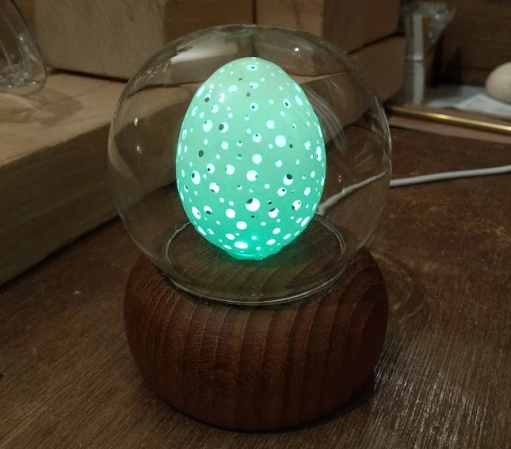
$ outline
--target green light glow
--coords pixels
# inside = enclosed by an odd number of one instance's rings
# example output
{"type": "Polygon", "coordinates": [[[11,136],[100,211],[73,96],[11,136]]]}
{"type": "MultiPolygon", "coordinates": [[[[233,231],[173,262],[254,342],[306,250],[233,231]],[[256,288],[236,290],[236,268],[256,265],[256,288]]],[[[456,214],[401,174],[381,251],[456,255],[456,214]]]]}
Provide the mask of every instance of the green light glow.
{"type": "Polygon", "coordinates": [[[324,141],[318,119],[303,90],[279,66],[262,59],[253,57],[239,59],[223,66],[201,85],[191,102],[182,124],[177,150],[176,169],[179,195],[186,213],[196,230],[210,242],[226,251],[231,256],[242,259],[262,259],[276,253],[299,236],[313,217],[319,202],[325,181],[326,158],[324,141]]]}

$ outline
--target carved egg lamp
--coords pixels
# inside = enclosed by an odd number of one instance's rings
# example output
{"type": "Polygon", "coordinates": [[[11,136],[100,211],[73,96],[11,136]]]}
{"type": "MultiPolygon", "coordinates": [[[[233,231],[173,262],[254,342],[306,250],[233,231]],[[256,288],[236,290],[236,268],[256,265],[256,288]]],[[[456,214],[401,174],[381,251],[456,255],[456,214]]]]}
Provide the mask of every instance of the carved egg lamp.
{"type": "Polygon", "coordinates": [[[310,34],[278,28],[247,25],[217,27],[191,34],[168,45],[148,61],[129,82],[119,102],[110,132],[109,159],[113,197],[128,231],[143,254],[132,269],[125,295],[125,324],[132,355],[148,384],[176,409],[205,423],[238,430],[274,430],[308,423],[336,410],[369,379],[384,342],[388,309],[385,287],[378,266],[364,246],[382,211],[391,176],[390,136],[383,109],[369,81],[343,51],[310,34]]]}

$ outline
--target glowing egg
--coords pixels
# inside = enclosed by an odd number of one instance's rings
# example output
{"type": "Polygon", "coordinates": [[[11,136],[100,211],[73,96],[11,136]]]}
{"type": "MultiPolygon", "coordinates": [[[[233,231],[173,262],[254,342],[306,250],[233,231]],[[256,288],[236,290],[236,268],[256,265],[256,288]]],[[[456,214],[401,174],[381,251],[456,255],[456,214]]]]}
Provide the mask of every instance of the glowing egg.
{"type": "Polygon", "coordinates": [[[298,237],[313,217],[319,203],[325,180],[325,145],[318,119],[305,93],[280,67],[263,59],[252,57],[236,60],[222,67],[201,85],[190,104],[182,124],[177,150],[176,171],[179,194],[186,214],[197,231],[211,243],[223,249],[233,257],[244,259],[262,259],[277,252],[298,237]]]}

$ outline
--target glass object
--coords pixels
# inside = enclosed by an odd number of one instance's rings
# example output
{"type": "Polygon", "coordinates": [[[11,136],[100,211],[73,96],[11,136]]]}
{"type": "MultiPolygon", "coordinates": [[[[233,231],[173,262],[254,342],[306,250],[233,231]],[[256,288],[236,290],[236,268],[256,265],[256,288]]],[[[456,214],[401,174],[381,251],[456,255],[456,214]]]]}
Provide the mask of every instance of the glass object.
{"type": "Polygon", "coordinates": [[[110,131],[109,163],[113,196],[119,212],[135,244],[178,286],[201,297],[240,304],[261,304],[292,300],[316,293],[338,278],[353,255],[365,242],[376,225],[383,208],[391,176],[391,147],[388,126],[383,109],[368,79],[343,51],[308,33],[273,27],[249,25],[216,27],[191,34],[168,45],[148,61],[130,81],[120,99],[110,131]]]}
{"type": "Polygon", "coordinates": [[[20,12],[12,0],[0,0],[0,91],[24,95],[34,93],[44,86],[46,79],[46,73],[43,59],[35,42],[20,12]]]}

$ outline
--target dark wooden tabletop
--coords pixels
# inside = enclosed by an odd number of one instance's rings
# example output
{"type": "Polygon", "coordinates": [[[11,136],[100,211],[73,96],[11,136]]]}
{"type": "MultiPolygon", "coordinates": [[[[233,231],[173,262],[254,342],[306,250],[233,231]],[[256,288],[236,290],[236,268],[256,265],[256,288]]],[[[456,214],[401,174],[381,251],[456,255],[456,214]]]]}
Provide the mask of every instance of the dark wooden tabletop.
{"type": "MultiPolygon", "coordinates": [[[[392,189],[378,229],[368,245],[381,267],[388,287],[391,313],[386,342],[373,379],[354,400],[337,414],[313,426],[288,432],[261,434],[243,434],[216,429],[194,421],[174,411],[147,389],[131,358],[124,333],[122,313],[123,292],[130,268],[139,254],[120,223],[116,220],[84,237],[0,289],[0,448],[157,448],[162,447],[200,449],[285,448],[510,448],[511,437],[511,177],[503,175],[392,189]]],[[[511,159],[511,146],[394,129],[394,177],[507,164],[511,159]]]]}

